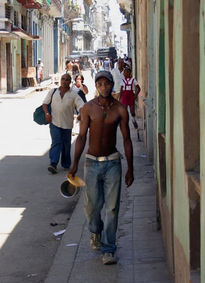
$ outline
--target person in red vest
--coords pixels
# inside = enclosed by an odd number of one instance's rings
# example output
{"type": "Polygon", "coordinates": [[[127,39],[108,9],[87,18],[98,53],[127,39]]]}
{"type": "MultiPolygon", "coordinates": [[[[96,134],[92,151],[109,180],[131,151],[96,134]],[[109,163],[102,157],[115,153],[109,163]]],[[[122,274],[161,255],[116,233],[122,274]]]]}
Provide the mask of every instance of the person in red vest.
{"type": "Polygon", "coordinates": [[[120,101],[127,109],[129,105],[129,107],[132,118],[132,122],[135,128],[138,129],[138,125],[135,116],[135,100],[136,100],[141,89],[136,79],[132,77],[132,72],[130,68],[131,67],[125,67],[124,72],[124,77],[121,82],[120,99],[120,101]]]}

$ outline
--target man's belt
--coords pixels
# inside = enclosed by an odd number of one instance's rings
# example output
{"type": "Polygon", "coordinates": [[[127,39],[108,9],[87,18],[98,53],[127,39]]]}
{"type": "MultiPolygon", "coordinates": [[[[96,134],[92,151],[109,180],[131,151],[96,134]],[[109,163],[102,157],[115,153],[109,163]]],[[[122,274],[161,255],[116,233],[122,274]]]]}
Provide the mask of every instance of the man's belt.
{"type": "Polygon", "coordinates": [[[108,161],[117,159],[121,158],[121,154],[118,152],[116,152],[107,156],[101,156],[97,157],[89,154],[85,154],[85,157],[96,161],[101,161],[99,162],[104,161],[108,161]]]}

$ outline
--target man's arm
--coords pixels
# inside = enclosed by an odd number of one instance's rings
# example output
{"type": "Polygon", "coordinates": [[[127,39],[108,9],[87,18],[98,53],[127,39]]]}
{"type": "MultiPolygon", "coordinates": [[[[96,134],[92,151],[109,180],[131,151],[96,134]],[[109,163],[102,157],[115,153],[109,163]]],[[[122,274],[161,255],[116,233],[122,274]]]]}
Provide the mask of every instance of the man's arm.
{"type": "Polygon", "coordinates": [[[47,123],[51,123],[52,119],[51,115],[48,111],[48,104],[43,104],[42,107],[45,114],[45,118],[47,123]]]}
{"type": "Polygon", "coordinates": [[[50,113],[48,111],[48,104],[49,104],[51,100],[52,94],[54,94],[55,90],[54,89],[54,93],[53,90],[50,90],[44,100],[42,106],[43,110],[45,114],[45,116],[47,123],[51,123],[52,118],[50,113]]]}
{"type": "Polygon", "coordinates": [[[134,79],[135,90],[136,96],[137,97],[141,90],[140,86],[137,81],[138,80],[134,79]]]}
{"type": "Polygon", "coordinates": [[[81,111],[79,110],[83,107],[84,103],[81,97],[77,94],[75,98],[75,105],[78,111],[79,112],[81,111]]]}
{"type": "Polygon", "coordinates": [[[132,184],[134,179],[133,174],[133,151],[132,142],[130,137],[129,120],[129,116],[128,111],[124,108],[122,108],[121,113],[121,117],[120,128],[122,133],[124,145],[124,148],[127,161],[128,168],[127,172],[125,176],[125,182],[128,188],[131,184],[132,184]]]}
{"type": "Polygon", "coordinates": [[[121,86],[120,91],[119,100],[121,100],[122,94],[123,86],[121,86]]]}
{"type": "Polygon", "coordinates": [[[88,107],[84,106],[80,109],[80,114],[81,118],[80,123],[80,129],[79,134],[76,140],[75,145],[74,158],[72,167],[69,173],[73,175],[71,176],[74,176],[78,169],[78,164],[82,153],[84,149],[86,143],[86,139],[87,133],[89,126],[89,117],[88,112],[86,108],[88,107]]]}

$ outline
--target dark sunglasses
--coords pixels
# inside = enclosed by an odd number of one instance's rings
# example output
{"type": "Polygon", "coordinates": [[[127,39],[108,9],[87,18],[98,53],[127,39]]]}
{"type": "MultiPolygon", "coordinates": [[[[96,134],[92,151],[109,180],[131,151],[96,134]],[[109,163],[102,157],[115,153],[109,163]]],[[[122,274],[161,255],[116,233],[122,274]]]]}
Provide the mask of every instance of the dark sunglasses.
{"type": "Polygon", "coordinates": [[[71,79],[69,78],[62,77],[61,80],[67,81],[71,81],[71,79]]]}

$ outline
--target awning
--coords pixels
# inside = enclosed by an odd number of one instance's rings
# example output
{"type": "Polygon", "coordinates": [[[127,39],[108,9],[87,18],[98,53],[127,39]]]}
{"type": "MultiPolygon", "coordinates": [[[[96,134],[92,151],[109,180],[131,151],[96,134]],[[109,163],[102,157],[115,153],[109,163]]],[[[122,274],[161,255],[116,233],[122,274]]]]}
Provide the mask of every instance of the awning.
{"type": "Polygon", "coordinates": [[[12,32],[10,32],[6,30],[0,30],[0,37],[6,37],[12,39],[17,39],[20,37],[18,36],[12,32]]]}
{"type": "Polygon", "coordinates": [[[18,2],[22,4],[25,8],[30,9],[41,9],[43,5],[43,1],[41,0],[17,0],[18,2]]]}
{"type": "Polygon", "coordinates": [[[120,30],[123,31],[127,31],[131,30],[131,24],[129,23],[124,23],[120,25],[120,30]]]}
{"type": "Polygon", "coordinates": [[[34,35],[33,35],[29,33],[28,33],[22,29],[17,27],[13,27],[13,33],[17,35],[23,39],[30,40],[38,40],[42,39],[41,37],[34,35]]]}

